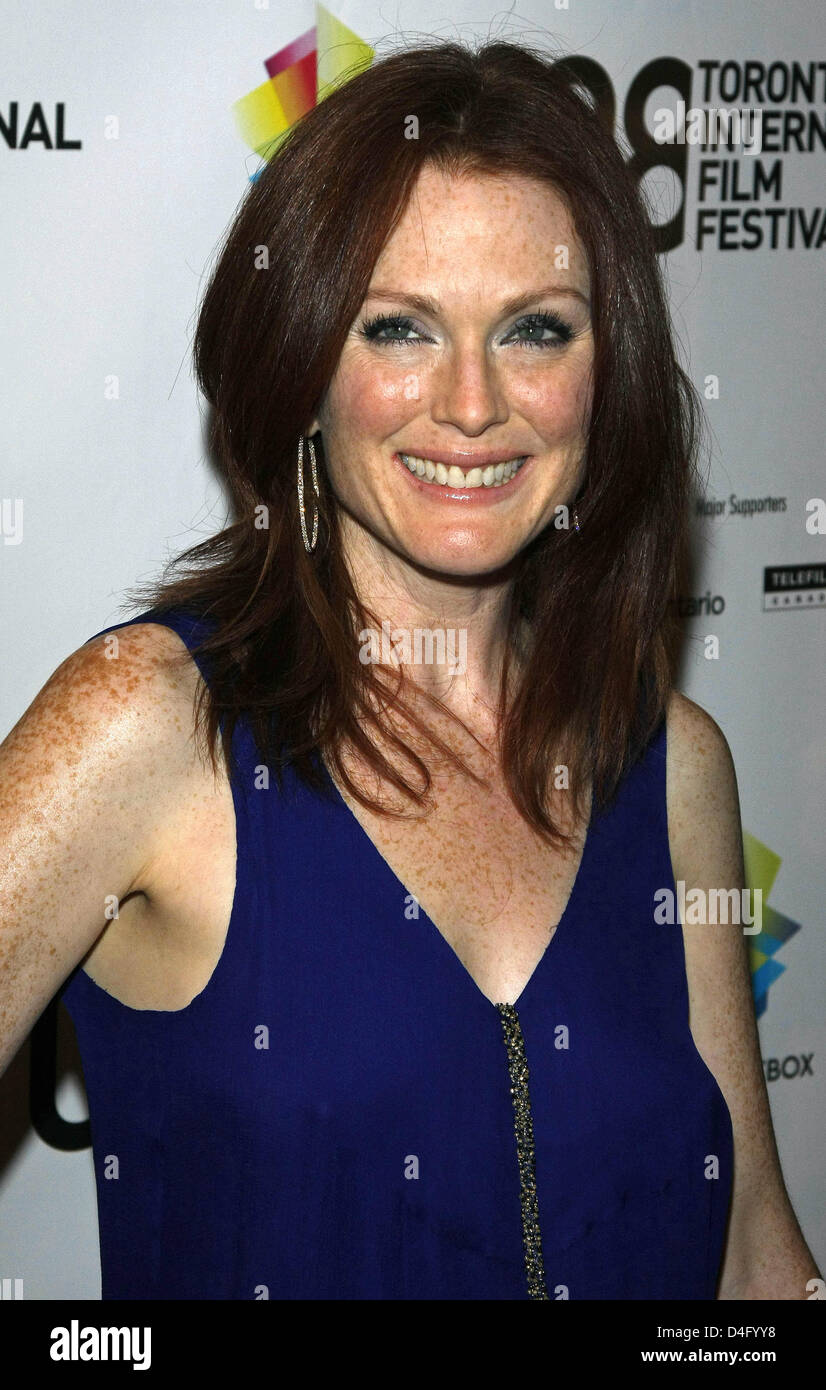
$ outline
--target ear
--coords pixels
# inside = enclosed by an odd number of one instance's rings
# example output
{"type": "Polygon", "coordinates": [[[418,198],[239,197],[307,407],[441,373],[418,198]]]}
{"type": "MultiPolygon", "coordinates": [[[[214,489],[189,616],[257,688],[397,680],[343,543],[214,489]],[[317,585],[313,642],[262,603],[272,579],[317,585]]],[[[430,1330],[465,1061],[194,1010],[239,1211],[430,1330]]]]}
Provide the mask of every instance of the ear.
{"type": "Polygon", "coordinates": [[[326,393],[325,395],[317,405],[316,413],[310,422],[307,429],[307,437],[312,437],[320,432],[323,428],[322,418],[325,409],[326,393]]]}

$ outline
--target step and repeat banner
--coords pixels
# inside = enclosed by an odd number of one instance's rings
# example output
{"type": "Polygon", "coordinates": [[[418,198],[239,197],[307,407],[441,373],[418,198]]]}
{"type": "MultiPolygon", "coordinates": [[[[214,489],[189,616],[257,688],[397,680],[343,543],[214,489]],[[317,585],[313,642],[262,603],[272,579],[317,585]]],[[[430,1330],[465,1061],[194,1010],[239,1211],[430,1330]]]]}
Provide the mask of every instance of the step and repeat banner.
{"type": "MultiPolygon", "coordinates": [[[[801,1225],[821,1268],[826,1264],[823,1125],[826,1072],[823,791],[826,786],[823,685],[826,624],[826,395],[823,388],[823,325],[826,318],[826,38],[819,9],[808,1],[698,0],[671,7],[649,0],[524,0],[518,14],[478,0],[457,0],[447,21],[440,0],[399,0],[389,9],[375,0],[217,0],[90,4],[43,0],[6,9],[0,69],[0,166],[2,181],[3,385],[0,541],[3,670],[0,733],[4,737],[58,663],[93,633],[122,617],[123,590],[156,573],[168,557],[223,526],[228,505],[206,455],[204,407],[194,386],[189,353],[199,294],[217,244],[272,144],[344,70],[427,38],[522,41],[578,62],[582,83],[614,118],[617,140],[646,188],[658,234],[681,357],[704,402],[708,426],[705,493],[694,515],[696,561],[690,590],[679,598],[686,636],[680,685],[722,725],[738,772],[749,887],[763,890],[762,929],[749,938],[763,1062],[786,1182],[801,1225]]],[[[0,1082],[0,1279],[3,1298],[100,1298],[96,1203],[87,1106],[71,1023],[61,1007],[48,1009],[0,1082]]]]}

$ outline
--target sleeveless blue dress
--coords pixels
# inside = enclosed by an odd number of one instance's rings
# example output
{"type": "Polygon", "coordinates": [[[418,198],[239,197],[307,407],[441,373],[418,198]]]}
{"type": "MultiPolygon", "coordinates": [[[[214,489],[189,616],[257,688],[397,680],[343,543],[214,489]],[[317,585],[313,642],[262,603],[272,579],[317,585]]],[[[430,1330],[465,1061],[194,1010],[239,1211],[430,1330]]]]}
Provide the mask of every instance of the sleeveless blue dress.
{"type": "MultiPolygon", "coordinates": [[[[240,773],[232,780],[237,846],[236,891],[223,955],[206,987],[181,1011],[136,1010],[119,1003],[77,966],[61,992],[77,1033],[88,1097],[97,1190],[103,1299],[714,1299],[732,1187],[732,1131],[728,1107],[689,1030],[687,984],[681,926],[654,922],[654,892],[674,886],[667,835],[665,722],[606,808],[593,813],[574,890],[545,954],[514,1006],[492,1004],[377,850],[329,777],[329,801],[289,774],[280,792],[274,776],[267,788],[249,727],[241,720],[232,737],[240,773]]],[[[130,623],[162,621],[191,648],[204,632],[203,620],[180,610],[139,614],[130,623]]]]}

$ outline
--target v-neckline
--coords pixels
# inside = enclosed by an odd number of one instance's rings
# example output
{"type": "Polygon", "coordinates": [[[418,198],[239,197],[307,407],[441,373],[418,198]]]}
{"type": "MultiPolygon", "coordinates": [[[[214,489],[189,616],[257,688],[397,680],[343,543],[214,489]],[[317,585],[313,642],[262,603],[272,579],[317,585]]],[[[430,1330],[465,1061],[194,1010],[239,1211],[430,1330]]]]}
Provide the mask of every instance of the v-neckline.
{"type": "Polygon", "coordinates": [[[503,1007],[518,1009],[543,966],[566,921],[582,883],[584,869],[591,846],[595,819],[594,803],[592,791],[585,837],[575,878],[564,908],[552,935],[516,999],[509,1004],[493,1001],[483,991],[454,948],[421,903],[399,877],[345,799],[322,758],[320,762],[323,773],[332,789],[337,800],[353,824],[357,838],[362,837],[386,874],[392,879],[405,896],[416,902],[419,910],[437,939],[436,943],[446,950],[471,986],[477,997],[493,1010],[503,1007]]]}

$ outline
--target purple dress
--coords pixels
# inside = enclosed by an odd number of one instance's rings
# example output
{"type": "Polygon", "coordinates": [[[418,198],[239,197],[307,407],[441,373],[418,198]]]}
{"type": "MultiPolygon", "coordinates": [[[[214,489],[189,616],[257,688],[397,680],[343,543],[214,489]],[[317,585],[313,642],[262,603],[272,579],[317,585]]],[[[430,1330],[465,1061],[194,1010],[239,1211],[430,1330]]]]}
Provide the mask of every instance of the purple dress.
{"type": "MultiPolygon", "coordinates": [[[[682,929],[653,919],[656,889],[674,888],[667,833],[665,722],[606,808],[592,817],[573,893],[547,950],[514,1006],[492,1004],[374,846],[328,776],[327,796],[312,792],[292,773],[266,787],[249,727],[242,720],[233,736],[239,771],[232,781],[237,841],[236,891],[223,955],[206,987],[181,1011],[136,1010],[119,1003],[77,967],[61,994],[76,1027],[88,1097],[97,1184],[103,1299],[714,1299],[732,1188],[732,1131],[728,1105],[690,1035],[682,929]]],[[[132,618],[166,623],[192,648],[205,621],[179,609],[132,618]]]]}

